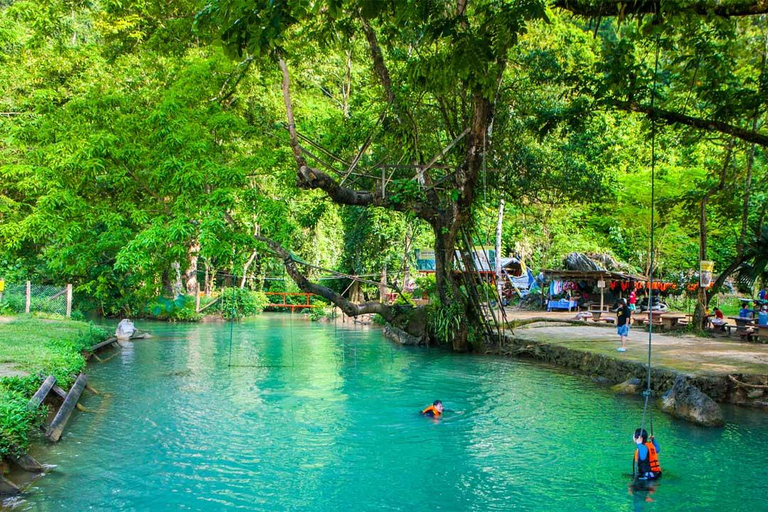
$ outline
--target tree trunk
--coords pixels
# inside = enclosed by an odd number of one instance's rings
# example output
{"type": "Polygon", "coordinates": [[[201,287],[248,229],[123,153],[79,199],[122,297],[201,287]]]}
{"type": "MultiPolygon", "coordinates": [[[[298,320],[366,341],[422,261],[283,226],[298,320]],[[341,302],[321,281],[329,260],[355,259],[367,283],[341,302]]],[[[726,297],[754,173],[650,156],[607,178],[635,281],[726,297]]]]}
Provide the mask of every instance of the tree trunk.
{"type": "Polygon", "coordinates": [[[242,290],[245,286],[246,282],[249,268],[256,258],[258,254],[258,250],[254,250],[251,254],[246,262],[243,267],[242,278],[239,286],[242,290]]]}
{"type": "Polygon", "coordinates": [[[499,206],[497,223],[496,234],[496,243],[495,248],[496,254],[495,263],[496,285],[498,297],[502,297],[503,292],[502,287],[502,273],[501,256],[502,234],[504,207],[504,200],[501,198],[499,206]]]}
{"type": "MultiPolygon", "coordinates": [[[[700,211],[699,224],[700,232],[699,255],[699,262],[707,260],[707,238],[706,215],[706,207],[710,197],[721,190],[724,186],[727,169],[729,168],[735,140],[733,136],[729,141],[726,151],[718,185],[705,193],[700,204],[700,211]]],[[[701,275],[699,275],[699,283],[697,297],[697,303],[694,312],[693,322],[695,327],[702,330],[706,328],[707,318],[706,314],[708,295],[707,290],[701,286],[701,275]]]]}
{"type": "Polygon", "coordinates": [[[197,275],[198,265],[198,256],[200,248],[199,242],[195,240],[188,246],[188,264],[183,276],[187,294],[190,295],[197,293],[198,287],[197,275]]]}

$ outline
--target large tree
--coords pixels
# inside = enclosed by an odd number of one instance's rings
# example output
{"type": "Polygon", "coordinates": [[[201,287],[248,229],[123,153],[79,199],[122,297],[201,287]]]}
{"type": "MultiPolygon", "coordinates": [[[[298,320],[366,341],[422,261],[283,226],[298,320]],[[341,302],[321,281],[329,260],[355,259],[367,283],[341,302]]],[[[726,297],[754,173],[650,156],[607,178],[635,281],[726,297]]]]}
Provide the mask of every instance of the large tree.
{"type": "MultiPolygon", "coordinates": [[[[526,30],[526,21],[545,18],[547,10],[543,2],[470,1],[411,1],[356,0],[319,2],[281,1],[238,2],[220,1],[211,3],[204,12],[215,20],[225,43],[245,58],[264,56],[281,69],[289,143],[294,153],[299,187],[322,190],[332,201],[344,205],[387,209],[411,214],[429,225],[434,232],[437,288],[442,316],[451,318],[453,349],[462,351],[481,341],[483,318],[471,285],[466,287],[457,273],[457,250],[468,255],[472,241],[468,233],[484,160],[493,143],[492,131],[500,88],[509,58],[509,50],[526,30]],[[347,148],[341,160],[351,163],[346,169],[319,169],[321,160],[305,147],[301,131],[303,120],[295,116],[290,68],[300,66],[305,47],[319,45],[328,52],[363,43],[367,49],[366,59],[381,93],[367,106],[380,114],[368,137],[359,145],[347,148]],[[364,176],[349,180],[354,170],[364,176]]],[[[412,320],[412,311],[377,302],[355,305],[339,294],[307,280],[289,250],[266,238],[262,239],[285,260],[287,270],[302,288],[326,297],[351,315],[377,313],[416,336],[426,335],[412,320]]]]}

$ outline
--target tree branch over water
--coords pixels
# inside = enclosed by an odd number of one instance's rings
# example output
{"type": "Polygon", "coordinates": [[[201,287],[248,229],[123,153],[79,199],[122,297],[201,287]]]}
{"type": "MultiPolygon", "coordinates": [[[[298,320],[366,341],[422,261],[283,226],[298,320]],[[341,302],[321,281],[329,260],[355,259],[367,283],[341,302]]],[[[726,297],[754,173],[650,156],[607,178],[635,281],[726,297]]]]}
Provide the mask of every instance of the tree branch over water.
{"type": "Polygon", "coordinates": [[[302,291],[316,294],[328,300],[337,306],[347,315],[353,317],[368,314],[377,313],[389,322],[393,321],[395,316],[393,308],[383,302],[369,302],[361,304],[355,304],[329,288],[312,282],[298,269],[297,262],[302,263],[294,258],[292,254],[278,243],[260,235],[254,235],[255,239],[265,244],[277,255],[282,259],[287,272],[302,291]]]}

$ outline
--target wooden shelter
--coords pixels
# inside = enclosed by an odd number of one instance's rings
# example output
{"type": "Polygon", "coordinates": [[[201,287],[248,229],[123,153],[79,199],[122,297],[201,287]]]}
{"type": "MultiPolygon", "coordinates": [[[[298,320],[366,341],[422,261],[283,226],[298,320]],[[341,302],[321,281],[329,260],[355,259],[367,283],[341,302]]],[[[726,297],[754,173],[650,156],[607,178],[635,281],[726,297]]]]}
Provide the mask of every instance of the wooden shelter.
{"type": "MultiPolygon", "coordinates": [[[[617,292],[620,298],[623,291],[627,291],[627,295],[631,289],[634,289],[633,283],[647,283],[648,279],[646,276],[605,270],[543,270],[542,273],[547,281],[560,281],[585,282],[589,283],[592,287],[600,289],[600,311],[603,311],[605,307],[605,292],[606,288],[617,292]],[[611,286],[612,283],[619,285],[617,286],[611,286]]],[[[552,296],[548,293],[548,304],[552,296]]]]}

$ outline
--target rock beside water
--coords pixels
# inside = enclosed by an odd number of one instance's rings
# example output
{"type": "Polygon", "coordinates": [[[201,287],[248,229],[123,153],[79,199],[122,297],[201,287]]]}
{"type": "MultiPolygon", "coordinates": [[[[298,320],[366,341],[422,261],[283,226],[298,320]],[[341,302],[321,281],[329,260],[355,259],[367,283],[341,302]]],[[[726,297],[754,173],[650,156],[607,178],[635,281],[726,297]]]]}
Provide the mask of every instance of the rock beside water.
{"type": "Polygon", "coordinates": [[[396,327],[388,325],[384,327],[383,332],[384,336],[393,341],[403,345],[415,346],[424,344],[423,338],[416,337],[396,327]]]}
{"type": "Polygon", "coordinates": [[[641,383],[640,379],[636,378],[631,378],[626,381],[615,385],[611,387],[612,391],[618,394],[626,394],[631,395],[638,394],[641,388],[641,383]]]}
{"type": "Polygon", "coordinates": [[[132,321],[128,319],[123,319],[119,323],[115,333],[116,338],[121,341],[125,341],[129,340],[136,331],[135,327],[132,321]]]}
{"type": "Polygon", "coordinates": [[[662,410],[674,416],[700,425],[716,427],[725,425],[722,410],[716,402],[683,377],[678,377],[671,388],[661,397],[662,410]]]}

